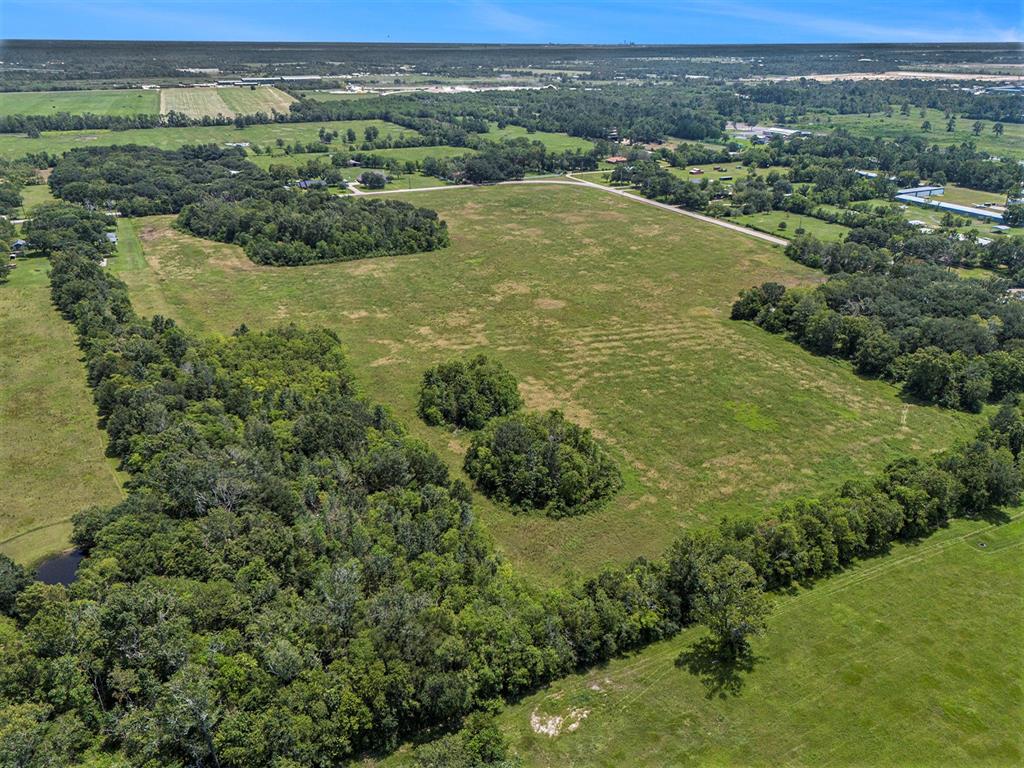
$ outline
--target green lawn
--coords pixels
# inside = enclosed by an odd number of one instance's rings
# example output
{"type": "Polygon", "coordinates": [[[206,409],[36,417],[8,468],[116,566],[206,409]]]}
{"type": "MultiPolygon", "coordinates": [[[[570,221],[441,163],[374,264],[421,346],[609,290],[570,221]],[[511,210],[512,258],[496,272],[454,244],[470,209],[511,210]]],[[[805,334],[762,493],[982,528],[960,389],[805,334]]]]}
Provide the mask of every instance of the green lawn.
{"type": "Polygon", "coordinates": [[[182,128],[139,129],[122,131],[88,130],[83,131],[45,132],[38,138],[31,139],[22,134],[0,134],[0,157],[11,159],[35,152],[61,153],[75,147],[138,144],[154,146],[163,149],[174,149],[185,145],[209,143],[248,142],[271,147],[279,137],[289,144],[298,140],[304,143],[316,141],[321,127],[330,130],[338,130],[343,135],[350,126],[362,138],[364,128],[371,125],[378,127],[382,138],[390,134],[394,137],[418,135],[416,131],[379,120],[358,120],[315,123],[276,123],[250,126],[240,129],[230,126],[201,126],[182,128]]]}
{"type": "Polygon", "coordinates": [[[12,92],[0,93],[0,116],[17,114],[28,115],[51,115],[63,112],[75,115],[89,113],[101,115],[159,114],[159,90],[124,89],[120,90],[96,90],[41,92],[12,92]]]}
{"type": "Polygon", "coordinates": [[[844,239],[850,228],[843,225],[830,223],[810,216],[798,215],[783,211],[772,211],[732,217],[729,220],[764,232],[791,239],[797,235],[796,230],[801,227],[808,233],[822,240],[831,241],[839,241],[844,239]],[[783,229],[779,229],[779,222],[785,222],[787,226],[783,229]]]}
{"type": "Polygon", "coordinates": [[[977,417],[904,403],[889,384],[857,378],[847,363],[811,356],[785,339],[727,318],[738,290],[770,279],[790,284],[820,280],[822,275],[787,260],[778,247],[593,189],[517,185],[417,193],[407,199],[438,210],[451,229],[453,246],[440,252],[302,268],[258,267],[234,247],[201,241],[171,229],[168,216],[135,222],[147,258],[118,258],[115,268],[128,281],[139,312],[168,314],[194,330],[229,332],[243,321],[255,329],[286,320],[335,328],[347,344],[360,383],[458,468],[469,436],[425,427],[415,416],[416,390],[423,370],[441,359],[486,348],[516,373],[529,408],[559,407],[604,439],[622,464],[627,486],[604,510],[579,518],[558,521],[532,516],[517,516],[478,497],[478,512],[516,569],[540,579],[557,582],[567,570],[585,572],[639,555],[659,556],[681,528],[706,524],[728,514],[752,515],[772,502],[835,487],[845,478],[864,474],[896,456],[942,449],[976,426],[977,417]]]}
{"type": "Polygon", "coordinates": [[[842,127],[856,135],[897,139],[907,134],[924,137],[930,144],[947,146],[967,141],[974,142],[978,149],[1000,156],[1024,159],[1024,124],[1004,123],[1004,136],[998,137],[992,131],[993,121],[982,121],[983,129],[979,136],[975,136],[971,130],[974,120],[958,117],[954,132],[946,132],[947,121],[942,110],[928,109],[926,118],[921,118],[919,109],[915,108],[908,117],[901,116],[897,105],[893,117],[885,117],[882,113],[843,115],[809,115],[795,127],[815,131],[821,131],[842,127]],[[920,128],[925,119],[932,123],[932,131],[925,133],[920,128]]]}
{"type": "Polygon", "coordinates": [[[1024,644],[1024,518],[1013,522],[993,529],[984,523],[960,521],[918,545],[896,547],[891,555],[865,562],[850,571],[791,596],[780,596],[766,636],[753,641],[754,663],[751,671],[727,670],[705,665],[702,674],[675,663],[705,632],[698,627],[634,655],[558,682],[505,710],[499,722],[527,767],[624,766],[878,766],[1020,766],[1024,760],[1024,644]],[[555,737],[534,732],[553,717],[562,717],[561,730],[555,737]]]}
{"type": "Polygon", "coordinates": [[[0,551],[23,563],[31,563],[68,546],[71,527],[69,520],[74,513],[93,504],[111,504],[120,500],[120,483],[112,461],[104,458],[105,434],[97,428],[95,411],[71,325],[61,318],[49,301],[48,262],[41,259],[22,259],[6,284],[0,286],[0,335],[4,340],[4,354],[0,356],[0,495],[0,551]]]}
{"type": "Polygon", "coordinates": [[[717,163],[679,167],[665,166],[666,170],[679,177],[688,179],[699,178],[706,178],[711,181],[717,180],[725,176],[732,177],[732,181],[742,180],[752,173],[758,176],[765,176],[774,170],[781,175],[788,175],[788,168],[781,166],[773,166],[765,168],[746,166],[739,162],[717,163]],[[702,170],[702,174],[695,176],[689,172],[693,167],[702,170]],[[715,168],[724,169],[720,171],[715,168]]]}
{"type": "Polygon", "coordinates": [[[508,125],[504,128],[498,128],[497,123],[491,122],[489,131],[485,134],[477,134],[487,140],[498,141],[505,139],[522,138],[542,142],[549,151],[560,152],[567,150],[578,150],[589,152],[594,146],[593,142],[584,138],[571,136],[567,134],[539,131],[529,132],[525,127],[514,125],[508,125]]]}
{"type": "Polygon", "coordinates": [[[54,201],[54,198],[47,183],[24,186],[21,193],[22,200],[21,217],[27,217],[31,216],[34,209],[43,204],[54,201]]]}
{"type": "Polygon", "coordinates": [[[944,202],[973,206],[977,206],[982,203],[996,203],[1005,205],[1007,199],[1005,194],[996,193],[972,189],[951,184],[945,184],[944,194],[938,198],[944,202]]]}

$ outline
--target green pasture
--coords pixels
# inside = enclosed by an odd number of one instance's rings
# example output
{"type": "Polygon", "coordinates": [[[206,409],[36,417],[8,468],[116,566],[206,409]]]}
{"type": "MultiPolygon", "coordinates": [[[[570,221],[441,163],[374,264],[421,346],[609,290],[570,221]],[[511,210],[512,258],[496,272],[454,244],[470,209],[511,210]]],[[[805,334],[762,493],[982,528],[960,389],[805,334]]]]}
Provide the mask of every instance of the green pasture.
{"type": "Polygon", "coordinates": [[[120,480],[113,461],[104,458],[106,436],[100,429],[71,325],[61,318],[50,302],[46,259],[20,259],[7,284],[0,285],[0,331],[6,347],[0,358],[0,494],[0,551],[23,563],[31,563],[69,546],[71,515],[91,505],[116,503],[120,498],[120,480]]]}
{"type": "Polygon", "coordinates": [[[889,384],[858,378],[847,363],[812,356],[785,339],[727,318],[738,290],[771,279],[791,285],[818,282],[822,275],[789,261],[778,248],[733,232],[596,190],[548,185],[506,185],[410,194],[408,201],[436,209],[449,225],[453,245],[440,252],[298,268],[259,267],[235,247],[203,241],[172,229],[169,216],[122,222],[121,248],[135,254],[115,260],[115,270],[127,281],[139,312],[170,315],[192,330],[228,332],[243,322],[254,329],[285,321],[332,327],[342,336],[364,391],[387,404],[458,471],[469,435],[425,427],[415,416],[417,388],[423,369],[452,356],[487,350],[514,371],[530,409],[560,408],[601,437],[620,460],[627,487],[601,512],[561,521],[513,513],[478,497],[476,509],[514,567],[540,580],[557,581],[566,571],[587,572],[640,555],[659,556],[681,529],[710,523],[726,515],[750,515],[800,493],[817,493],[874,470],[893,457],[937,451],[977,427],[977,417],[904,402],[889,384]]]}
{"type": "Polygon", "coordinates": [[[797,234],[796,230],[801,227],[808,233],[822,240],[829,241],[842,241],[851,228],[842,225],[832,223],[809,216],[794,214],[784,211],[770,211],[729,218],[729,220],[761,231],[789,239],[794,238],[797,234]],[[779,224],[783,222],[787,225],[784,229],[780,229],[779,224]]]}
{"type": "Polygon", "coordinates": [[[122,89],[118,90],[88,90],[33,92],[0,92],[0,116],[15,115],[52,115],[63,112],[75,115],[88,113],[115,116],[146,114],[159,114],[159,90],[122,89]]]}

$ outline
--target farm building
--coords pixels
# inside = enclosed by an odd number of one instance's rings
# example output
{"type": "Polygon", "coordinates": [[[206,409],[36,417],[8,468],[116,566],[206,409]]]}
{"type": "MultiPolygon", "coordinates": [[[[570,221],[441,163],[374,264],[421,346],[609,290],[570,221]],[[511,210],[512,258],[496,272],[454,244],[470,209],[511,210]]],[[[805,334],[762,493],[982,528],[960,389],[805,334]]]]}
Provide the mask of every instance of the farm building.
{"type": "Polygon", "coordinates": [[[311,180],[302,180],[297,183],[297,186],[302,189],[322,188],[327,186],[326,182],[320,179],[313,179],[311,180]]]}
{"type": "Polygon", "coordinates": [[[896,195],[896,199],[902,199],[902,196],[907,196],[921,198],[937,195],[943,195],[945,190],[943,186],[927,185],[925,186],[914,187],[897,190],[896,195]]]}
{"type": "Polygon", "coordinates": [[[118,241],[117,234],[114,232],[105,232],[105,236],[108,242],[116,245],[118,241]]]}
{"type": "Polygon", "coordinates": [[[931,199],[928,194],[917,195],[910,193],[905,194],[901,191],[894,198],[898,200],[926,207],[930,207],[961,215],[993,221],[1002,221],[1003,217],[1001,212],[931,199]]]}
{"type": "Polygon", "coordinates": [[[618,164],[628,162],[628,158],[624,156],[618,155],[606,157],[606,162],[614,164],[618,164]]]}
{"type": "Polygon", "coordinates": [[[26,241],[22,239],[18,239],[13,242],[11,247],[13,251],[20,251],[24,249],[27,245],[26,241]]]}

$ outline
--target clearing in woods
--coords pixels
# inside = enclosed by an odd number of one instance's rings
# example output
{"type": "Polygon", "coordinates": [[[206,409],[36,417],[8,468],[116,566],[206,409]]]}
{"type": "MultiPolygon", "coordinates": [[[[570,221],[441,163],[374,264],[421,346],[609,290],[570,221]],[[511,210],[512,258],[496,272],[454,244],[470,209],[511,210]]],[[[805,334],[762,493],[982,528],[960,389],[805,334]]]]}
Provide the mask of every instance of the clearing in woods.
{"type": "Polygon", "coordinates": [[[173,88],[160,90],[160,113],[165,114],[172,111],[183,113],[192,118],[222,115],[226,117],[234,117],[238,115],[250,115],[263,112],[270,116],[275,111],[282,113],[288,112],[291,104],[295,101],[294,97],[276,88],[263,86],[258,88],[240,87],[173,88]]]}
{"type": "Polygon", "coordinates": [[[0,551],[26,565],[69,546],[70,516],[91,505],[111,505],[120,500],[120,482],[114,462],[105,458],[106,435],[96,427],[97,418],[71,325],[60,316],[50,301],[46,259],[21,259],[6,285],[0,286],[0,332],[5,344],[5,354],[0,359],[0,493],[0,551]]]}
{"type": "Polygon", "coordinates": [[[593,514],[559,521],[512,513],[478,496],[477,511],[514,567],[535,578],[556,583],[566,571],[592,572],[602,564],[661,554],[682,528],[707,524],[728,514],[749,515],[797,494],[822,492],[904,454],[923,454],[948,446],[977,427],[977,416],[905,403],[889,384],[858,378],[847,363],[813,356],[783,338],[729,319],[729,307],[740,289],[769,279],[791,284],[818,282],[822,274],[790,262],[776,246],[597,190],[570,186],[510,185],[412,194],[410,202],[436,209],[449,225],[453,245],[439,252],[296,268],[259,267],[237,247],[203,241],[172,229],[172,216],[122,221],[121,247],[137,254],[111,263],[129,284],[138,312],[166,314],[193,330],[229,332],[242,323],[260,329],[286,320],[338,330],[364,391],[394,408],[398,417],[458,469],[469,435],[427,427],[415,417],[416,392],[423,369],[451,356],[487,350],[517,375],[529,409],[560,408],[608,442],[624,470],[627,486],[606,508],[593,514]]]}
{"type": "Polygon", "coordinates": [[[563,767],[699,765],[784,766],[864,766],[883,763],[895,766],[1012,766],[1024,761],[1024,742],[1019,725],[1024,717],[1024,593],[1024,517],[1015,521],[993,527],[983,521],[959,521],[919,544],[896,546],[890,555],[862,562],[848,571],[792,595],[778,596],[766,636],[752,641],[752,658],[735,668],[721,667],[712,657],[692,652],[706,630],[697,626],[632,656],[557,682],[505,710],[499,722],[526,767],[563,767]]]}

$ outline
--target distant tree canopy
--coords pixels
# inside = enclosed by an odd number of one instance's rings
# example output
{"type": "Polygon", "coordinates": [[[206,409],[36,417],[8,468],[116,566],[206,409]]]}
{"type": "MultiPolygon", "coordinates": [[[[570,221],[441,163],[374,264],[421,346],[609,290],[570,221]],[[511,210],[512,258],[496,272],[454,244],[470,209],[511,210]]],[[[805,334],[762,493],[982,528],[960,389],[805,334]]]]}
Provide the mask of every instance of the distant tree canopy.
{"type": "Polygon", "coordinates": [[[65,154],[51,173],[49,182],[55,196],[98,208],[111,208],[131,216],[176,213],[185,206],[209,196],[229,200],[268,196],[282,187],[271,176],[246,160],[242,148],[220,148],[214,145],[190,146],[168,151],[146,146],[125,145],[76,149],[65,154]]]}
{"type": "Polygon", "coordinates": [[[512,413],[520,408],[522,403],[514,376],[498,361],[481,354],[466,360],[458,359],[439,364],[424,372],[419,395],[418,413],[425,422],[432,425],[446,424],[478,430],[490,419],[512,413]]]}
{"type": "Polygon", "coordinates": [[[465,470],[486,495],[524,510],[541,510],[551,517],[566,517],[593,511],[608,501],[622,486],[621,474],[609,453],[586,429],[566,420],[559,411],[551,411],[545,414],[516,414],[493,420],[473,438],[465,460],[465,470]]]}
{"type": "Polygon", "coordinates": [[[255,263],[286,266],[405,254],[434,250],[447,246],[449,242],[446,224],[432,211],[399,200],[341,198],[326,192],[312,190],[304,193],[295,192],[275,201],[260,199],[230,202],[209,198],[185,208],[178,218],[182,227],[199,236],[240,245],[255,263]]]}
{"type": "Polygon", "coordinates": [[[242,245],[250,259],[260,264],[295,265],[403,254],[440,249],[448,244],[447,228],[434,211],[396,200],[368,199],[342,199],[322,189],[305,190],[288,187],[246,160],[242,149],[199,146],[170,151],[132,145],[73,150],[56,164],[49,181],[56,195],[92,207],[117,208],[122,214],[139,215],[180,212],[178,224],[198,236],[242,245]]]}

